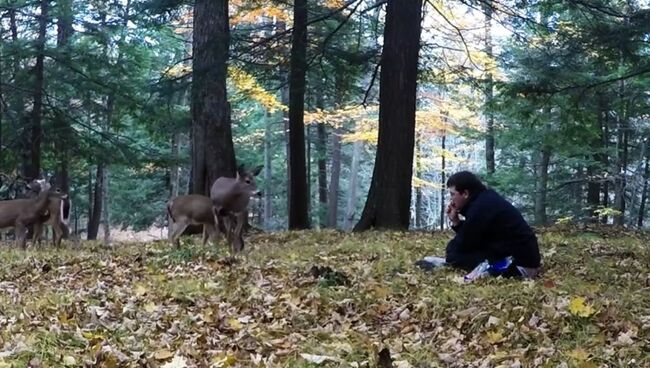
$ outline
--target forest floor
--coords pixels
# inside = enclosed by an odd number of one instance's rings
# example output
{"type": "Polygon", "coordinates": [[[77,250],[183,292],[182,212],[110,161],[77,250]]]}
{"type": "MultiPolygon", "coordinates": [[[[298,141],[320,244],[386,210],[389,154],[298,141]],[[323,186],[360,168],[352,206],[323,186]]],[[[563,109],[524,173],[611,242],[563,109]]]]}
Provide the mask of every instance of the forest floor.
{"type": "Polygon", "coordinates": [[[123,243],[109,249],[88,242],[77,248],[20,251],[6,248],[0,251],[0,367],[237,367],[262,366],[285,367],[387,367],[389,355],[394,367],[650,367],[650,234],[620,231],[610,228],[586,229],[554,228],[539,233],[545,271],[537,281],[490,278],[463,284],[462,273],[447,268],[424,273],[412,263],[425,255],[442,255],[451,233],[395,232],[342,233],[331,231],[286,232],[250,235],[244,255],[229,257],[223,246],[203,248],[188,237],[179,251],[165,242],[123,243]]]}

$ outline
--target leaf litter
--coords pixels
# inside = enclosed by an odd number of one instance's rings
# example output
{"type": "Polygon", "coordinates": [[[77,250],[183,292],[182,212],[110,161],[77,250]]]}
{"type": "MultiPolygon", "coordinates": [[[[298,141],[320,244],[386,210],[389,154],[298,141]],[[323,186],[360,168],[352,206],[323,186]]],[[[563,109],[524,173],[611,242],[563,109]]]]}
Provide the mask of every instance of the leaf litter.
{"type": "Polygon", "coordinates": [[[612,235],[607,228],[594,228],[592,237],[565,229],[545,230],[539,235],[545,270],[539,280],[526,281],[489,278],[470,285],[455,282],[463,273],[448,269],[423,272],[412,264],[425,255],[442,255],[450,233],[380,232],[349,234],[332,231],[312,231],[251,235],[247,253],[231,258],[223,247],[202,247],[187,239],[179,251],[163,242],[120,244],[110,250],[89,244],[77,249],[20,251],[6,248],[0,254],[0,367],[84,366],[89,367],[287,367],[328,366],[371,367],[389,364],[400,367],[510,367],[563,366],[572,367],[649,366],[650,326],[650,252],[645,234],[619,231],[612,235]]]}

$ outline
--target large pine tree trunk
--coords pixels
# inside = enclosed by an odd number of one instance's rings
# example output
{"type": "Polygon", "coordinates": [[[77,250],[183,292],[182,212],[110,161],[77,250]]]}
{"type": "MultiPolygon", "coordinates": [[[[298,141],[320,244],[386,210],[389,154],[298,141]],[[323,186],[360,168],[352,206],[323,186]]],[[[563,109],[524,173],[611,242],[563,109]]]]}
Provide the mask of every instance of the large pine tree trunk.
{"type": "Polygon", "coordinates": [[[28,137],[28,142],[23,159],[22,176],[29,178],[35,178],[40,176],[40,168],[42,133],[42,119],[44,84],[44,66],[46,35],[48,22],[49,0],[40,0],[40,14],[38,18],[39,27],[38,36],[36,44],[36,58],[33,70],[34,86],[33,105],[29,128],[25,133],[28,137]]]}
{"type": "MultiPolygon", "coordinates": [[[[66,117],[61,114],[55,118],[55,127],[56,131],[54,145],[54,150],[57,155],[56,184],[63,192],[69,193],[70,189],[69,170],[69,158],[70,154],[68,149],[72,136],[69,123],[66,117]]],[[[58,4],[57,39],[57,46],[64,62],[70,63],[69,41],[72,36],[74,31],[72,26],[73,20],[72,0],[60,0],[58,4]]],[[[67,99],[63,102],[66,112],[69,108],[69,101],[67,99]]],[[[66,73],[63,69],[59,69],[59,73],[66,73]]]]}
{"type": "MultiPolygon", "coordinates": [[[[615,185],[614,194],[614,208],[621,213],[618,215],[614,216],[614,224],[620,226],[624,224],[626,205],[625,195],[627,184],[626,176],[628,163],[628,139],[629,133],[626,109],[618,115],[617,134],[617,167],[614,184],[615,185]]],[[[625,94],[625,82],[621,80],[620,93],[621,98],[624,98],[625,94]]]]}
{"type": "Polygon", "coordinates": [[[289,160],[290,173],[289,200],[289,229],[304,229],[309,228],[309,217],[308,212],[309,196],[307,184],[305,153],[304,108],[305,87],[306,83],[305,77],[307,66],[306,54],[307,40],[307,0],[294,0],[294,17],[290,63],[289,118],[289,145],[290,149],[289,160]]]}
{"type": "Polygon", "coordinates": [[[386,14],[386,23],[384,31],[384,43],[381,61],[380,91],[379,131],[377,151],[373,175],[366,203],[361,218],[355,227],[355,231],[366,230],[371,228],[386,229],[408,229],[410,220],[412,167],[413,163],[418,56],[420,43],[422,0],[388,0],[386,14]]]}
{"type": "Polygon", "coordinates": [[[228,0],[197,0],[194,5],[193,34],[193,59],[191,96],[192,132],[192,162],[191,193],[208,195],[211,184],[219,177],[224,176],[234,177],[236,164],[231,127],[230,108],[227,98],[226,83],[229,40],[228,0]]]}
{"type": "Polygon", "coordinates": [[[332,152],[331,173],[328,197],[327,223],[329,228],[336,228],[338,219],[338,203],[340,179],[341,157],[341,135],[342,133],[341,129],[337,128],[332,135],[332,152]]]}

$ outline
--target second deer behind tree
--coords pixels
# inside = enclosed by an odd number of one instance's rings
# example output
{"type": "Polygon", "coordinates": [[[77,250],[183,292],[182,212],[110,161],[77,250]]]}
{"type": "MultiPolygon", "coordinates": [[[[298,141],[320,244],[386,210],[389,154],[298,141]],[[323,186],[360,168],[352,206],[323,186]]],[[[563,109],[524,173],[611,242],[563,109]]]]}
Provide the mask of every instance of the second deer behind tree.
{"type": "Polygon", "coordinates": [[[236,178],[219,177],[213,184],[210,191],[210,197],[212,201],[215,220],[218,229],[222,223],[226,232],[228,241],[233,252],[237,252],[243,250],[244,246],[242,233],[246,224],[248,215],[248,207],[251,197],[256,196],[261,196],[261,192],[257,187],[255,178],[260,172],[263,166],[258,166],[250,171],[246,169],[244,165],[240,165],[237,170],[236,178]]]}

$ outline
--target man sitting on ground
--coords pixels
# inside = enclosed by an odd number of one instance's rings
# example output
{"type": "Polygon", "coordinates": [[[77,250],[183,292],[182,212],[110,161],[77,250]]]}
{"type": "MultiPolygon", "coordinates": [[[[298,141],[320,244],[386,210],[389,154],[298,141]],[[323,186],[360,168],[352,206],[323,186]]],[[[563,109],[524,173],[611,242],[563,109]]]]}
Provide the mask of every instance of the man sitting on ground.
{"type": "MultiPolygon", "coordinates": [[[[538,276],[541,258],[536,236],[521,214],[514,206],[493,190],[486,188],[477,176],[467,171],[462,171],[452,175],[447,182],[451,200],[447,208],[447,214],[456,236],[448,243],[446,250],[446,264],[469,272],[486,259],[491,265],[508,257],[512,257],[512,263],[503,275],[508,276],[519,275],[532,278],[538,276]]],[[[420,266],[427,261],[418,261],[420,266]]]]}

